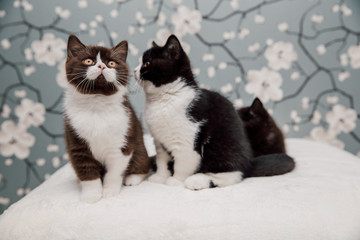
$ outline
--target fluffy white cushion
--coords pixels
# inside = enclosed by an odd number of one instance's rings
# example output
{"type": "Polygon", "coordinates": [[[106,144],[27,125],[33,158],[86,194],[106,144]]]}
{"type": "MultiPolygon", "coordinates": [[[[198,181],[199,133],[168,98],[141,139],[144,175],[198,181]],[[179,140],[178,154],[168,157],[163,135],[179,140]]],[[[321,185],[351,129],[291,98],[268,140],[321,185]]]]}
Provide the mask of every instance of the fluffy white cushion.
{"type": "Polygon", "coordinates": [[[317,142],[299,139],[287,139],[288,152],[296,159],[296,169],[291,173],[282,176],[247,179],[234,186],[197,191],[146,182],[134,187],[124,187],[118,197],[102,200],[94,204],[87,204],[79,201],[80,185],[70,165],[66,165],[40,186],[24,198],[9,208],[0,218],[0,239],[49,239],[53,240],[62,239],[107,239],[152,239],[157,240],[188,239],[226,239],[257,240],[267,239],[282,240],[330,240],[334,239],[345,240],[360,240],[360,159],[349,153],[317,142]]]}

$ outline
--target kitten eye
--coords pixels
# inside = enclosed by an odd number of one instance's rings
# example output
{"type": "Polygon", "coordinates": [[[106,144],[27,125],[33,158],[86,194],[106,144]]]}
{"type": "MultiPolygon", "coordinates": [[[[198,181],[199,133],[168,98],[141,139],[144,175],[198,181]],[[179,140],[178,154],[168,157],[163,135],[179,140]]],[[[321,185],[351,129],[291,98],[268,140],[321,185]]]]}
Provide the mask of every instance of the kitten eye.
{"type": "Polygon", "coordinates": [[[146,68],[150,65],[150,62],[147,62],[143,64],[143,67],[146,68]]]}
{"type": "Polygon", "coordinates": [[[108,64],[108,66],[112,68],[116,67],[116,65],[117,65],[115,61],[109,61],[108,64]]]}
{"type": "Polygon", "coordinates": [[[94,63],[95,62],[91,59],[86,59],[82,61],[84,64],[90,66],[88,65],[93,65],[94,63]]]}

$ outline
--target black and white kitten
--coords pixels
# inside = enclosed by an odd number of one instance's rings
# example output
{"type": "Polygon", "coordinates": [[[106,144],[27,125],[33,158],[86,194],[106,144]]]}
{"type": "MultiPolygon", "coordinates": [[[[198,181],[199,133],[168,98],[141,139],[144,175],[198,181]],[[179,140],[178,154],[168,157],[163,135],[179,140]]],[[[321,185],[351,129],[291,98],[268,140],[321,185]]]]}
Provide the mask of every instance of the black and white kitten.
{"type": "Polygon", "coordinates": [[[217,186],[222,187],[238,183],[245,177],[252,176],[255,169],[261,169],[261,175],[266,176],[286,173],[292,170],[281,166],[282,162],[294,162],[291,158],[287,156],[279,161],[277,156],[276,163],[281,169],[273,171],[273,166],[267,171],[253,163],[251,147],[242,122],[230,101],[218,93],[199,88],[192,73],[189,59],[183,50],[179,40],[172,34],[162,48],[153,42],[153,47],[143,54],[142,63],[134,71],[136,80],[143,88],[146,95],[146,102],[144,114],[147,125],[155,140],[157,155],[156,161],[157,167],[157,172],[148,179],[153,182],[164,183],[171,185],[184,185],[190,189],[197,190],[217,186]],[[172,177],[168,167],[168,162],[174,158],[174,173],[172,177]]]}

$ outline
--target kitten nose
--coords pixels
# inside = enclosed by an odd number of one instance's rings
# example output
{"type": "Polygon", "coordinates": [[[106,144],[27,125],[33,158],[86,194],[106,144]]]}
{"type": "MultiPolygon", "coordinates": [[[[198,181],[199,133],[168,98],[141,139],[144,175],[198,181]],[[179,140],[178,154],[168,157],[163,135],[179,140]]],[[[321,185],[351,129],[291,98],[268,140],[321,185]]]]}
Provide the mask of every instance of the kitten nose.
{"type": "Polygon", "coordinates": [[[101,68],[99,69],[104,70],[105,68],[105,66],[99,65],[98,64],[98,68],[101,68]]]}
{"type": "Polygon", "coordinates": [[[136,71],[138,70],[134,69],[134,73],[138,72],[136,71]]]}

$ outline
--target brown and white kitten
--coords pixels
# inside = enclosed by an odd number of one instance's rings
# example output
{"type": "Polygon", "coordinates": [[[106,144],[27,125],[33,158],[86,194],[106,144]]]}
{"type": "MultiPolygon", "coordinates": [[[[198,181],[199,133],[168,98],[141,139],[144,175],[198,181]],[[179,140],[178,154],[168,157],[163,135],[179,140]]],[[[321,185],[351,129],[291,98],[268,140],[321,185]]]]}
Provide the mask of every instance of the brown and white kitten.
{"type": "Polygon", "coordinates": [[[141,125],[130,104],[127,95],[128,68],[126,62],[128,48],[127,41],[122,41],[112,49],[98,46],[85,46],[75,35],[70,35],[68,40],[66,70],[68,84],[65,95],[64,114],[66,142],[68,153],[73,167],[81,183],[81,200],[87,202],[96,202],[102,197],[116,196],[120,191],[125,176],[125,185],[135,185],[140,183],[148,174],[150,167],[150,161],[144,145],[141,125]]]}
{"type": "Polygon", "coordinates": [[[264,107],[261,101],[257,97],[250,107],[245,107],[238,110],[237,111],[240,117],[243,121],[248,138],[250,142],[254,157],[271,154],[278,153],[286,153],[286,151],[283,134],[272,117],[270,115],[264,107]]]}

